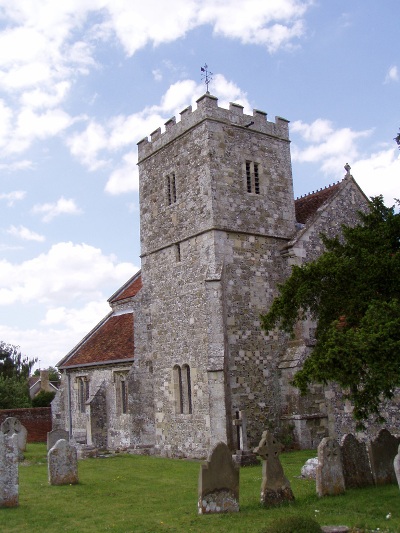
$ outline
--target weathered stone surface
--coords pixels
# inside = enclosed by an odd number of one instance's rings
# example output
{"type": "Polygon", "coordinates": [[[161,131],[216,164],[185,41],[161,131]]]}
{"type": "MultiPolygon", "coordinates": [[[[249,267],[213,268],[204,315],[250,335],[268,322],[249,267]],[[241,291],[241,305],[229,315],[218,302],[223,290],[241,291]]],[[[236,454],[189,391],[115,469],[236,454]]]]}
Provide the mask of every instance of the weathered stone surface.
{"type": "Polygon", "coordinates": [[[48,451],[56,444],[58,440],[64,440],[69,441],[69,432],[63,429],[59,428],[57,428],[47,433],[47,451],[48,451]]]}
{"type": "Polygon", "coordinates": [[[0,426],[0,432],[4,433],[7,437],[11,437],[15,434],[17,436],[17,440],[19,451],[22,452],[26,451],[27,435],[27,431],[26,429],[17,418],[13,417],[7,417],[4,421],[0,426]]]}
{"type": "Polygon", "coordinates": [[[281,449],[281,445],[269,431],[264,431],[259,446],[254,449],[254,453],[258,454],[263,460],[262,480],[261,491],[261,502],[264,506],[269,507],[278,505],[286,501],[291,501],[295,499],[289,482],[285,476],[283,470],[279,457],[281,449]]]}
{"type": "Polygon", "coordinates": [[[345,492],[345,486],[340,447],[336,439],[327,437],[321,440],[321,442],[318,447],[318,463],[316,475],[316,489],[318,496],[336,495],[345,492]]]}
{"type": "Polygon", "coordinates": [[[13,507],[18,506],[19,500],[19,487],[18,464],[18,448],[17,435],[13,434],[11,437],[7,437],[4,433],[0,432],[0,507],[13,507]]]}
{"type": "Polygon", "coordinates": [[[398,452],[394,459],[394,468],[397,480],[398,485],[400,490],[400,443],[399,445],[398,452]]]}
{"type": "Polygon", "coordinates": [[[366,444],[363,442],[359,442],[353,434],[347,434],[342,438],[341,447],[343,470],[344,479],[346,488],[356,488],[374,485],[374,481],[369,460],[366,444]]]}
{"type": "Polygon", "coordinates": [[[318,457],[314,458],[312,458],[308,459],[301,469],[301,477],[308,479],[316,479],[316,471],[318,463],[318,457]]]}
{"type": "Polygon", "coordinates": [[[400,438],[394,437],[387,429],[382,429],[374,440],[369,442],[368,449],[372,472],[376,486],[385,484],[396,483],[396,476],[393,463],[400,443],[400,438]]]}
{"type": "Polygon", "coordinates": [[[48,453],[48,473],[49,483],[53,485],[78,484],[78,470],[77,453],[76,449],[65,440],[61,439],[52,447],[48,453]]]}
{"type": "Polygon", "coordinates": [[[218,443],[213,449],[206,464],[201,465],[199,474],[198,493],[198,514],[234,512],[239,511],[239,466],[233,462],[231,452],[225,443],[218,443]]]}

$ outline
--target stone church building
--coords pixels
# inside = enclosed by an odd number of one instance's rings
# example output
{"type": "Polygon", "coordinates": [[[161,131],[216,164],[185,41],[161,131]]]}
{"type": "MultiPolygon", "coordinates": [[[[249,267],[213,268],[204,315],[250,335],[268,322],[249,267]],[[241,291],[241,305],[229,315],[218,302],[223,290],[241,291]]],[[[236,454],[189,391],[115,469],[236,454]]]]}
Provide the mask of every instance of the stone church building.
{"type": "MultiPolygon", "coordinates": [[[[140,193],[141,269],[109,299],[111,312],[70,352],[57,365],[62,374],[62,386],[53,403],[53,427],[64,427],[77,442],[99,448],[126,449],[134,453],[153,453],[161,456],[203,458],[218,441],[226,442],[233,451],[253,449],[265,429],[270,428],[285,442],[308,448],[316,447],[324,436],[339,436],[354,430],[350,405],[344,402],[335,386],[315,386],[308,397],[302,398],[289,382],[313,346],[313,323],[299,323],[294,341],[277,332],[265,333],[260,328],[260,314],[267,311],[277,293],[277,285],[288,277],[292,266],[315,259],[322,252],[321,231],[331,235],[338,233],[343,223],[357,223],[357,211],[366,209],[368,200],[348,171],[343,180],[294,201],[288,121],[280,117],[268,122],[266,113],[255,109],[252,116],[244,114],[242,106],[232,103],[229,110],[218,107],[218,99],[208,93],[199,98],[195,111],[190,106],[181,112],[179,121],[173,118],[138,144],[140,193]]],[[[394,432],[398,408],[387,406],[387,428],[394,432]]]]}

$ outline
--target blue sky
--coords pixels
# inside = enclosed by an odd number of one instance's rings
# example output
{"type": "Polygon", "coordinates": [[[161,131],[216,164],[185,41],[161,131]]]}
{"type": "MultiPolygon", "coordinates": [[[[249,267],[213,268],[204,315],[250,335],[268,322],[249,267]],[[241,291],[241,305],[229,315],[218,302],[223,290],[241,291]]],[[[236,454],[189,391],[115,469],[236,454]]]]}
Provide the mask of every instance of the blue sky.
{"type": "Polygon", "coordinates": [[[337,0],[333,2],[310,0],[151,0],[142,3],[136,0],[0,0],[0,340],[20,346],[22,354],[39,358],[41,367],[56,364],[110,309],[106,301],[140,266],[138,184],[136,143],[196,100],[206,91],[199,68],[207,63],[214,76],[209,91],[218,98],[220,106],[227,107],[231,101],[242,104],[251,115],[253,107],[267,112],[270,121],[277,115],[290,120],[294,188],[296,197],[342,179],[346,161],[351,165],[353,175],[368,196],[383,194],[389,206],[399,196],[400,158],[393,139],[400,127],[400,60],[398,48],[400,4],[397,0],[337,0]]]}

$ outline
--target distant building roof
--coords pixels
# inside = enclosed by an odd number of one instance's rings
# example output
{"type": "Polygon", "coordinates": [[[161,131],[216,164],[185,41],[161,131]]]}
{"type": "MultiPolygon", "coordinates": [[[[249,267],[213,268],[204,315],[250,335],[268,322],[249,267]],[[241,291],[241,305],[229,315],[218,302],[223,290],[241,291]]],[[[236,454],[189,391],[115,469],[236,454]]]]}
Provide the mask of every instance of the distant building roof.
{"type": "Polygon", "coordinates": [[[339,182],[329,186],[299,198],[295,199],[295,208],[296,220],[298,223],[305,224],[327,200],[339,190],[340,184],[339,182]]]}
{"type": "Polygon", "coordinates": [[[134,321],[132,312],[123,314],[115,315],[110,314],[99,324],[62,360],[57,365],[60,369],[65,368],[83,366],[90,366],[96,364],[102,364],[132,361],[134,356],[134,321]]]}

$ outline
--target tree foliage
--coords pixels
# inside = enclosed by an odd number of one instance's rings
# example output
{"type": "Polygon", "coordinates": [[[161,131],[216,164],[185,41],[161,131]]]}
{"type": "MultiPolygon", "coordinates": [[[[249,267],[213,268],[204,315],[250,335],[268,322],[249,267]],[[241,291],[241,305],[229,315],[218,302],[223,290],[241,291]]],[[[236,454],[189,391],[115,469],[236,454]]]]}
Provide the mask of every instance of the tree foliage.
{"type": "Polygon", "coordinates": [[[353,416],[362,428],[362,421],[372,414],[379,416],[379,408],[382,400],[392,398],[395,387],[400,384],[400,214],[384,205],[382,195],[371,199],[370,208],[367,213],[359,213],[361,223],[354,227],[342,226],[342,236],[331,239],[321,235],[326,251],[316,260],[300,267],[295,266],[289,279],[279,287],[280,295],[275,299],[269,312],[262,317],[262,326],[267,332],[277,326],[284,331],[292,333],[298,320],[309,316],[316,321],[316,344],[301,370],[295,375],[293,383],[304,395],[312,382],[325,383],[335,381],[343,388],[354,406],[353,416]]]}
{"type": "Polygon", "coordinates": [[[28,357],[21,354],[19,347],[0,341],[0,375],[11,378],[12,377],[24,378],[27,379],[33,366],[37,361],[37,359],[29,359],[28,357]]]}
{"type": "Polygon", "coordinates": [[[28,377],[33,366],[37,360],[22,356],[19,347],[0,341],[0,409],[9,409],[31,407],[31,400],[29,394],[28,377]]]}
{"type": "Polygon", "coordinates": [[[48,407],[52,404],[51,403],[54,398],[56,393],[51,391],[47,391],[41,390],[32,400],[32,407],[48,407]]]}

